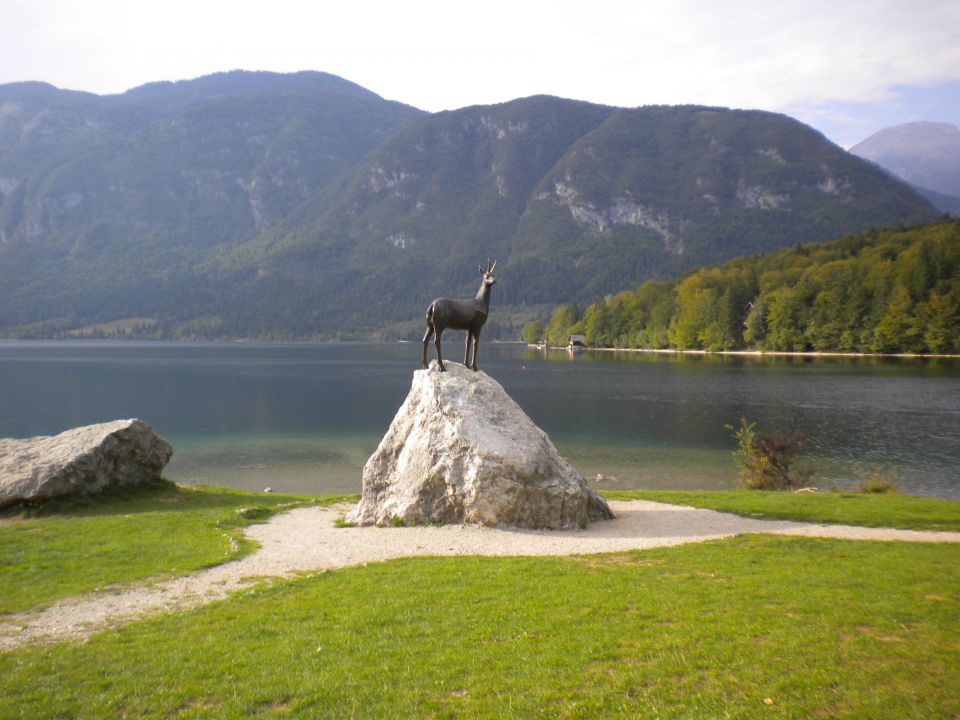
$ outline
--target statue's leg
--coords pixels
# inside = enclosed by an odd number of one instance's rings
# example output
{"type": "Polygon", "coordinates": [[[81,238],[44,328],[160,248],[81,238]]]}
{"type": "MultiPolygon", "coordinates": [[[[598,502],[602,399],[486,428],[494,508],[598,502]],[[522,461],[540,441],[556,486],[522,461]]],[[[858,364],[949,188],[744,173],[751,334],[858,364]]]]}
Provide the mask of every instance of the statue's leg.
{"type": "Polygon", "coordinates": [[[438,364],[440,371],[443,372],[445,371],[445,367],[443,364],[441,348],[441,336],[442,330],[438,329],[436,332],[435,339],[434,339],[438,364]]]}
{"type": "Polygon", "coordinates": [[[470,362],[470,358],[472,335],[468,330],[466,336],[465,348],[464,363],[465,367],[469,367],[470,362]]]}
{"type": "Polygon", "coordinates": [[[428,347],[430,339],[434,332],[432,325],[428,324],[426,332],[423,339],[423,347],[422,364],[423,368],[428,368],[427,353],[428,347]]]}
{"type": "Polygon", "coordinates": [[[477,358],[479,342],[479,332],[473,336],[473,348],[472,369],[477,372],[477,358]]]}

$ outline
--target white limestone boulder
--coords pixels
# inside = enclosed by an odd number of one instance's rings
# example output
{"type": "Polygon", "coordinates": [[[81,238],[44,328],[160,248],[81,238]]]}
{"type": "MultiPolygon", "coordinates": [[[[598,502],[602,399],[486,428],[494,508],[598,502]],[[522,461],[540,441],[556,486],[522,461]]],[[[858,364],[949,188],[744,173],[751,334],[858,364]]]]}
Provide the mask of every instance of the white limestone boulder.
{"type": "Polygon", "coordinates": [[[89,495],[114,487],[140,485],[158,480],[173,451],[171,446],[141,420],[129,419],[75,428],[53,436],[44,436],[25,439],[0,439],[0,506],[20,501],[71,495],[89,495]]]}
{"type": "Polygon", "coordinates": [[[362,501],[347,515],[347,521],[363,525],[381,524],[464,523],[542,529],[584,528],[589,522],[614,517],[606,502],[558,452],[549,439],[495,380],[482,371],[474,372],[457,363],[446,362],[447,372],[440,373],[434,361],[428,370],[415,370],[411,390],[380,444],[363,469],[362,501]]]}

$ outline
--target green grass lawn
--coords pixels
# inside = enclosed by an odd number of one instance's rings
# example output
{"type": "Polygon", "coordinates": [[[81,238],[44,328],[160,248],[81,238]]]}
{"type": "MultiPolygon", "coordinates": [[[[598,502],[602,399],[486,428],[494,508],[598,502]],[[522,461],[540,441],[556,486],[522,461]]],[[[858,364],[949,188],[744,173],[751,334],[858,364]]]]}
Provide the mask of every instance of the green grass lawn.
{"type": "Polygon", "coordinates": [[[604,491],[605,498],[616,500],[638,499],[686,505],[734,513],[742,516],[876,527],[888,527],[908,529],[960,531],[960,501],[899,494],[884,494],[825,492],[800,493],[748,490],[727,491],[604,491]]]}
{"type": "Polygon", "coordinates": [[[85,643],[66,643],[0,654],[0,717],[56,718],[434,717],[599,718],[955,718],[960,712],[960,551],[951,545],[861,542],[748,535],[726,540],[650,551],[569,558],[429,558],[400,560],[335,571],[259,589],[195,610],[143,621],[96,635],[85,643]]]}
{"type": "Polygon", "coordinates": [[[241,556],[256,546],[242,535],[241,526],[267,518],[279,506],[341,500],[340,495],[321,498],[252,493],[216,488],[190,488],[164,483],[156,487],[126,494],[13,508],[0,512],[0,613],[9,613],[41,606],[57,599],[109,585],[163,575],[181,574],[241,556]]]}
{"type": "MultiPolygon", "coordinates": [[[[566,717],[735,718],[958,718],[960,708],[960,545],[885,543],[748,535],[730,539],[648,551],[565,558],[415,558],[344,569],[252,589],[196,610],[163,615],[94,635],[86,641],[25,648],[0,654],[0,718],[566,717]]],[[[131,495],[5,511],[0,517],[0,612],[11,612],[105,585],[197,569],[248,552],[251,546],[239,540],[242,525],[262,518],[284,504],[326,503],[343,497],[279,496],[167,485],[131,495]]],[[[639,497],[792,519],[957,529],[957,503],[906,497],[753,492],[607,494],[610,498],[639,497]]]]}

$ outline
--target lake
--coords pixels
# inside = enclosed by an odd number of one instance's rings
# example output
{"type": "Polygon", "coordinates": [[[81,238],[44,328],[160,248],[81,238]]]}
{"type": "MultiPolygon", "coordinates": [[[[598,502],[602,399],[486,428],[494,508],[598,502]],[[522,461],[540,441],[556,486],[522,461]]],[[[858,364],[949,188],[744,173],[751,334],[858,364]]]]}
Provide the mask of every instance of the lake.
{"type": "MultiPolygon", "coordinates": [[[[480,349],[480,368],[499,381],[574,465],[599,488],[706,489],[734,487],[737,472],[730,455],[736,444],[725,424],[736,425],[743,416],[769,432],[803,431],[808,441],[807,462],[816,470],[811,484],[820,488],[853,486],[878,469],[910,493],[960,498],[960,360],[944,359],[764,357],[585,351],[544,353],[521,345],[484,343],[480,349]]],[[[0,438],[54,434],[74,426],[138,416],[173,444],[176,452],[164,475],[179,482],[216,484],[245,489],[306,492],[360,491],[362,465],[377,445],[407,393],[420,356],[420,344],[208,343],[142,343],[0,341],[0,438]]],[[[447,358],[463,357],[461,342],[444,345],[447,358]]]]}

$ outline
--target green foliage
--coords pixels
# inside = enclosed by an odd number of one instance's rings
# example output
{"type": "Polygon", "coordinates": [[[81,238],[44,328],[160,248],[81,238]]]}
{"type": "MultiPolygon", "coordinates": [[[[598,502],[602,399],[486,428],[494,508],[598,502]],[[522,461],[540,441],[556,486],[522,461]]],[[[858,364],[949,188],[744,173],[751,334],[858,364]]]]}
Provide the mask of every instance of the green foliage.
{"type": "Polygon", "coordinates": [[[583,331],[582,327],[583,311],[579,304],[573,303],[555,309],[544,331],[549,344],[557,346],[566,345],[571,334],[583,331]]]}
{"type": "Polygon", "coordinates": [[[808,468],[800,469],[791,466],[802,451],[804,445],[802,433],[766,434],[758,435],[755,429],[756,423],[749,423],[742,417],[740,427],[725,426],[732,431],[738,443],[738,447],[734,454],[734,459],[739,469],[741,488],[756,490],[788,490],[803,487],[812,474],[812,470],[808,468]]]}
{"type": "Polygon", "coordinates": [[[631,347],[717,350],[754,349],[770,351],[823,351],[901,353],[960,353],[960,221],[953,220],[919,227],[872,231],[817,245],[803,245],[770,254],[737,259],[721,265],[696,269],[675,283],[648,282],[633,291],[617,293],[587,307],[585,311],[588,344],[599,347],[631,347]]]}
{"type": "Polygon", "coordinates": [[[883,494],[900,493],[899,484],[894,475],[892,478],[889,472],[885,472],[881,469],[875,468],[866,479],[857,485],[857,490],[862,493],[883,494]]]}
{"type": "Polygon", "coordinates": [[[523,328],[521,336],[528,344],[533,344],[541,342],[545,336],[545,329],[542,323],[537,319],[526,324],[523,328]]]}
{"type": "Polygon", "coordinates": [[[748,346],[760,346],[765,342],[767,331],[767,307],[765,299],[761,297],[758,297],[748,305],[748,311],[744,321],[743,342],[748,346]]]}

